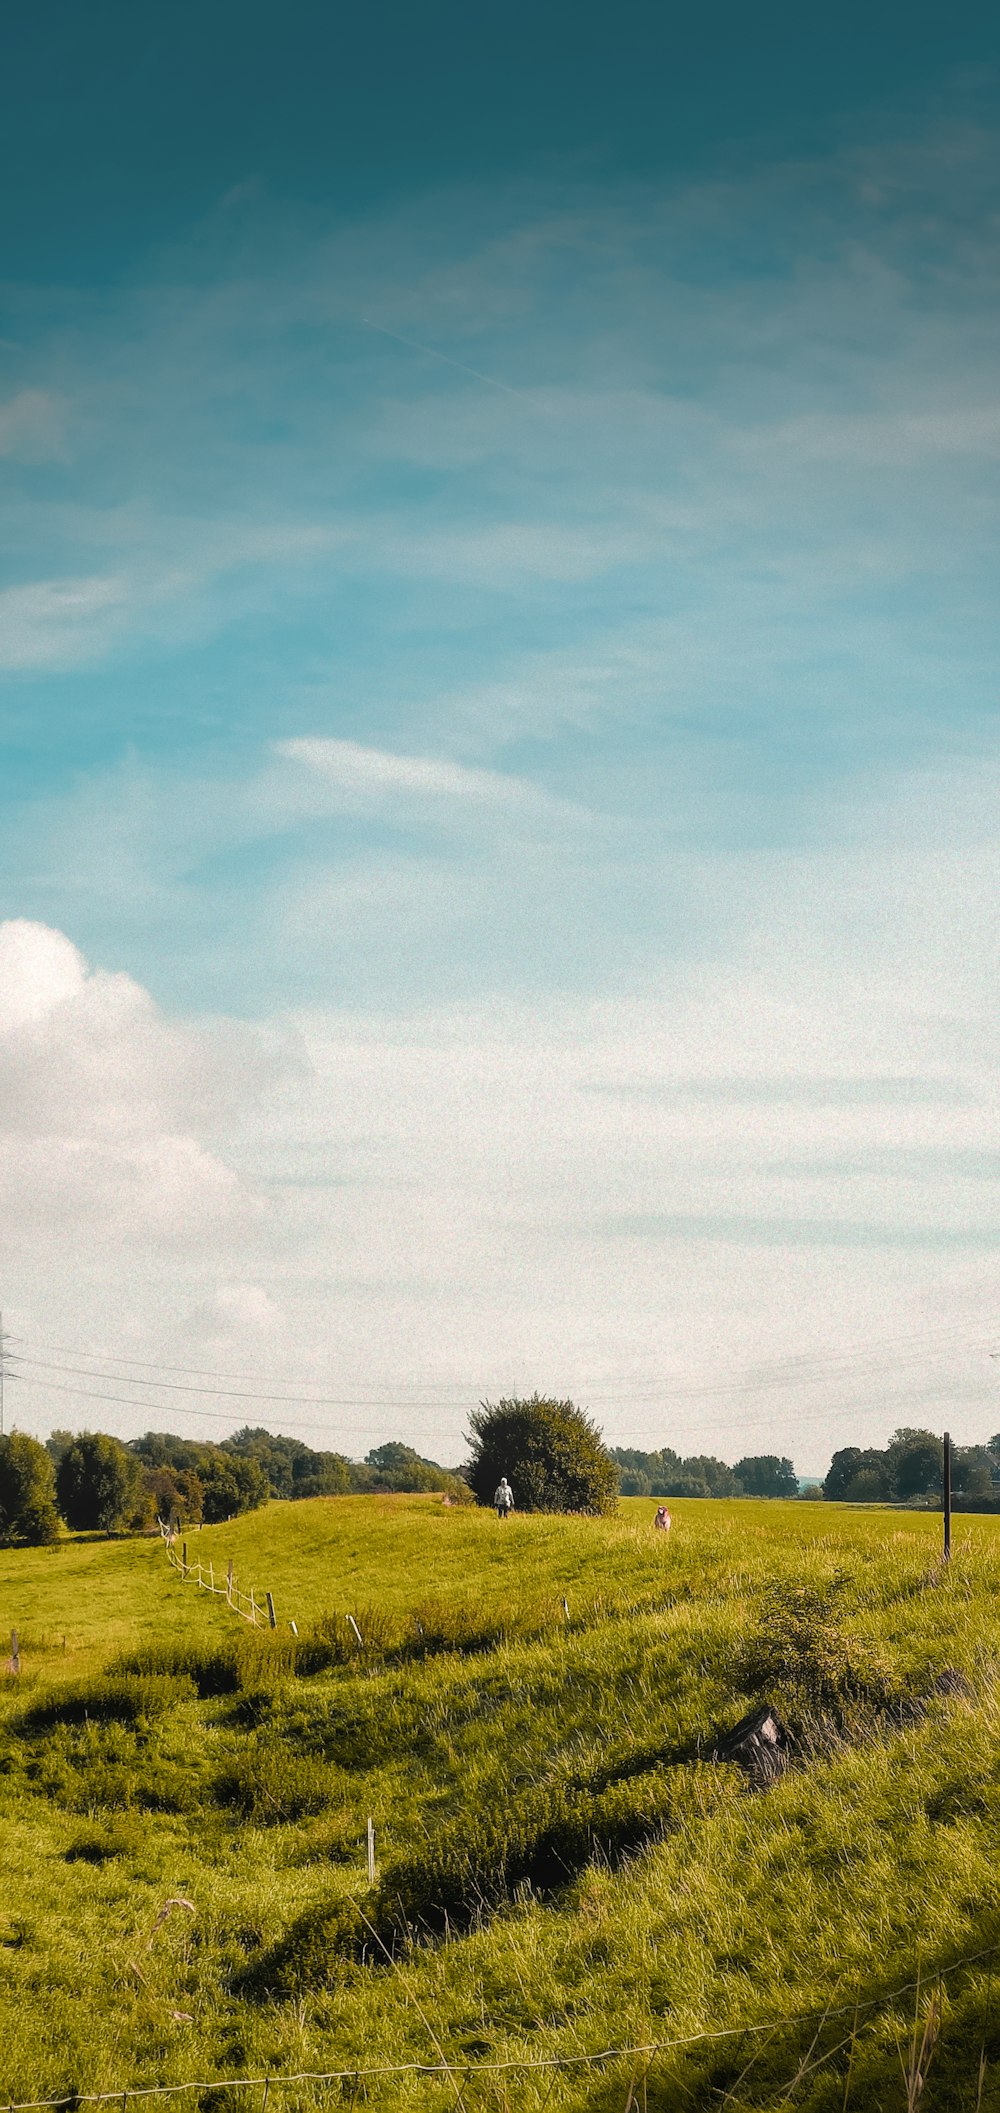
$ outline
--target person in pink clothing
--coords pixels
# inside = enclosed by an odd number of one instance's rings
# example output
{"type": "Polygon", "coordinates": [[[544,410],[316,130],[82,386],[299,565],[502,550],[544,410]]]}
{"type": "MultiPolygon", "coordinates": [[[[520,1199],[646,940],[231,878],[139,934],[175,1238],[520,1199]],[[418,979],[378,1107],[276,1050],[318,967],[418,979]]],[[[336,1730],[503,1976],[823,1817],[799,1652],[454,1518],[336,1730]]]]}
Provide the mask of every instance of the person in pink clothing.
{"type": "Polygon", "coordinates": [[[655,1529],[669,1533],[671,1526],[671,1517],[666,1505],[660,1505],[656,1512],[653,1523],[655,1529]]]}

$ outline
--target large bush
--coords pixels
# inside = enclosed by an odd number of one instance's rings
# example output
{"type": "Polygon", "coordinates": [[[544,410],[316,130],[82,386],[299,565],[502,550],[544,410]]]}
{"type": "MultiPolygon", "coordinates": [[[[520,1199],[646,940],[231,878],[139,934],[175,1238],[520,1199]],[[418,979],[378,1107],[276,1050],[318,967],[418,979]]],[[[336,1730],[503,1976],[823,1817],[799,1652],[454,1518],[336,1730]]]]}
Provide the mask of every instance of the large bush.
{"type": "Polygon", "coordinates": [[[502,1475],[508,1476],[518,1510],[605,1514],[615,1509],[618,1495],[618,1471],[594,1423],[572,1403],[535,1396],[527,1400],[505,1399],[495,1404],[484,1403],[471,1415],[469,1439],[473,1450],[466,1476],[480,1504],[490,1504],[502,1475]]]}
{"type": "Polygon", "coordinates": [[[58,1537],[59,1526],[54,1499],[54,1471],[51,1459],[43,1444],[26,1434],[16,1432],[0,1437],[0,1546],[51,1545],[58,1537]]]}
{"type": "Polygon", "coordinates": [[[63,1454],[55,1474],[58,1506],[68,1526],[75,1531],[95,1530],[110,1534],[141,1530],[149,1521],[154,1507],[140,1460],[116,1438],[100,1433],[82,1433],[63,1454]]]}

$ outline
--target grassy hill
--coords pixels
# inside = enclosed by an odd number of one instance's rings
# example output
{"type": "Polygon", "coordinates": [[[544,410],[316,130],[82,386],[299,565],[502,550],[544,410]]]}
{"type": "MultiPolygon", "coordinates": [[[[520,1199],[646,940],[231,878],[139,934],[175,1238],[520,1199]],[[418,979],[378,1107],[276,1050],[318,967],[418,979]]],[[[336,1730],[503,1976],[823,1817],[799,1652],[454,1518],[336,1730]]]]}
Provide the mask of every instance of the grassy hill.
{"type": "MultiPolygon", "coordinates": [[[[635,1499],[610,1522],[493,1516],[422,1498],[347,1498],[283,1505],[189,1536],[189,1555],[274,1595],[280,1628],[261,1635],[172,1571],[158,1542],[66,1541],[53,1551],[0,1554],[0,1623],[20,1628],[24,1672],[1,1687],[0,2102],[212,2079],[416,2066],[331,2087],[274,2084],[269,2105],[603,2109],[903,2107],[925,2031],[923,2107],[1000,2106],[1000,1991],[994,2003],[992,1946],[1000,1945],[997,1661],[1000,1644],[1000,1524],[962,1519],[950,1573],[938,1566],[939,1519],[809,1504],[676,1503],[671,1540],[651,1532],[652,1502],[635,1499]],[[707,1758],[713,1737],[766,1691],[800,1737],[793,1767],[766,1792],[707,1758]],[[368,1817],[376,1828],[375,1885],[365,1861],[368,1817]],[[603,2048],[647,2049],[594,2063],[603,2048]]],[[[165,2103],[260,2109],[263,2088],[231,2085],[165,2103]]]]}

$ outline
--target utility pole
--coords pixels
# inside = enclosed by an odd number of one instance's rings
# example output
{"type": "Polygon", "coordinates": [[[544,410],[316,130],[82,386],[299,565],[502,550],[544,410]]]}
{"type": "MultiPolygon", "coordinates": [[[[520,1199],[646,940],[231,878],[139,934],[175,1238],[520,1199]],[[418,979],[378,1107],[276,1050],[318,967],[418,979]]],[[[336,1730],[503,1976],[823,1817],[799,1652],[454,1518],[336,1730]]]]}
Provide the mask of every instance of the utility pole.
{"type": "Polygon", "coordinates": [[[10,1339],[4,1332],[2,1311],[0,1311],[0,1438],[5,1434],[4,1409],[4,1385],[6,1361],[6,1344],[10,1339]]]}
{"type": "Polygon", "coordinates": [[[944,1539],[943,1553],[945,1562],[951,1559],[952,1484],[952,1454],[950,1433],[945,1432],[943,1438],[943,1493],[944,1539]]]}
{"type": "Polygon", "coordinates": [[[0,1310],[0,1437],[5,1436],[5,1411],[4,1394],[5,1376],[14,1376],[10,1353],[7,1346],[20,1338],[16,1338],[5,1332],[3,1326],[3,1314],[0,1310]]]}

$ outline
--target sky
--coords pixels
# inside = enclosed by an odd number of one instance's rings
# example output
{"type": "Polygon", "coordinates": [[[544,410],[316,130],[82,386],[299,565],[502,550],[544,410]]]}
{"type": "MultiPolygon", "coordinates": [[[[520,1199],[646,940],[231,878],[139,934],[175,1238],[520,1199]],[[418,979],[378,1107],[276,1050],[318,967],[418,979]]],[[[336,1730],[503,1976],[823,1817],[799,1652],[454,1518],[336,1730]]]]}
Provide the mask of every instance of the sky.
{"type": "Polygon", "coordinates": [[[910,1423],[981,1441],[999,1427],[997,966],[1000,32],[986,7],[665,8],[661,5],[288,6],[42,1],[15,24],[0,94],[0,1311],[11,1338],[8,1422],[217,1436],[249,1419],[356,1455],[391,1436],[453,1462],[477,1400],[537,1390],[577,1399],[615,1444],[790,1454],[804,1473],[910,1423]]]}

